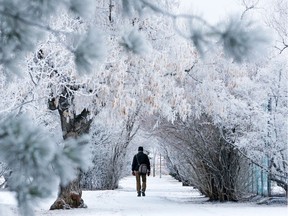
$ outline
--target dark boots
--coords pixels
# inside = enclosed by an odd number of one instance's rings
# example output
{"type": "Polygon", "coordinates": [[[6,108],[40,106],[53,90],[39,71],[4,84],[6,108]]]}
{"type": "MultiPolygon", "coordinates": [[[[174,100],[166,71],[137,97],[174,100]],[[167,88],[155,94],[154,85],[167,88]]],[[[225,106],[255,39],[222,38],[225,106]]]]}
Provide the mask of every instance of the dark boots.
{"type": "Polygon", "coordinates": [[[142,193],[140,190],[138,193],[137,191],[137,196],[140,197],[141,197],[141,192],[142,194],[142,196],[145,196],[145,192],[143,190],[142,193]]]}

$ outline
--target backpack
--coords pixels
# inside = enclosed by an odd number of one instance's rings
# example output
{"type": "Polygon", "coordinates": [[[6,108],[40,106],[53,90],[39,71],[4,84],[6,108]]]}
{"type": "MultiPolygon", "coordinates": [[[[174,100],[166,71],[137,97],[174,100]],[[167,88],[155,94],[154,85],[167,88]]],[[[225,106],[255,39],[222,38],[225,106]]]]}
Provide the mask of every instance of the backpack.
{"type": "Polygon", "coordinates": [[[148,171],[147,166],[146,164],[141,164],[140,166],[139,164],[139,169],[138,170],[139,174],[147,174],[147,169],[148,171]]]}
{"type": "Polygon", "coordinates": [[[148,168],[146,164],[140,164],[138,158],[136,154],[136,158],[139,166],[138,170],[139,174],[147,174],[148,168]]]}

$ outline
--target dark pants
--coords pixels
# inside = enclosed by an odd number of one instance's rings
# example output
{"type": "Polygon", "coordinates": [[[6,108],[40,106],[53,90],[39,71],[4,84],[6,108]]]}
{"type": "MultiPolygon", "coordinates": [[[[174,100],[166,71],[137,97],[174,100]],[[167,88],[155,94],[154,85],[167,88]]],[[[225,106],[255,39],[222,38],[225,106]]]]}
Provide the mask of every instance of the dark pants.
{"type": "Polygon", "coordinates": [[[141,174],[140,176],[139,172],[136,171],[135,173],[136,179],[136,188],[137,192],[141,192],[139,191],[145,192],[146,190],[146,174],[141,174]],[[141,185],[141,181],[142,179],[142,183],[141,185]]]}

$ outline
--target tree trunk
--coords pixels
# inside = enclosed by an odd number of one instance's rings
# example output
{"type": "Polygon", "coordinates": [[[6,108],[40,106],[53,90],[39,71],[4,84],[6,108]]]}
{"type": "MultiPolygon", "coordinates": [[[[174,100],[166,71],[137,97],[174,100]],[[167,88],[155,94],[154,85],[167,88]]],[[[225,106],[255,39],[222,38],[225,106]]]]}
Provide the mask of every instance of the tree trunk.
{"type": "MultiPolygon", "coordinates": [[[[71,105],[68,102],[67,95],[61,96],[57,104],[55,99],[49,100],[48,104],[51,110],[58,110],[60,117],[62,130],[64,139],[72,138],[76,138],[84,134],[89,132],[90,126],[92,122],[92,119],[88,119],[89,115],[89,111],[85,108],[79,115],[68,113],[68,107],[71,105]]],[[[50,208],[50,210],[59,209],[82,208],[88,207],[84,203],[82,196],[82,190],[80,186],[80,176],[78,175],[75,179],[65,186],[60,186],[60,189],[57,200],[54,202],[50,208]]]]}

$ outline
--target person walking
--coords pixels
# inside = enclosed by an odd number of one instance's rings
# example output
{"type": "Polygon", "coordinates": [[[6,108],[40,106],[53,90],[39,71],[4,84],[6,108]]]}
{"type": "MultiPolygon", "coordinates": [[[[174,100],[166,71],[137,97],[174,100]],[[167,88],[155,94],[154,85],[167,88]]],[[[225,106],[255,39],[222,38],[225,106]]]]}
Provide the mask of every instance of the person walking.
{"type": "Polygon", "coordinates": [[[148,156],[143,152],[143,148],[144,147],[140,146],[138,148],[138,153],[135,155],[134,155],[132,163],[132,176],[133,174],[136,178],[136,184],[137,196],[139,197],[142,196],[140,195],[145,196],[145,193],[147,185],[147,180],[146,175],[150,176],[150,162],[148,156]],[[142,167],[142,164],[146,165],[146,173],[144,170],[143,174],[141,171],[139,171],[140,164],[142,167]],[[142,179],[142,183],[141,185],[141,181],[142,179]]]}

